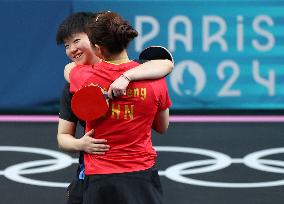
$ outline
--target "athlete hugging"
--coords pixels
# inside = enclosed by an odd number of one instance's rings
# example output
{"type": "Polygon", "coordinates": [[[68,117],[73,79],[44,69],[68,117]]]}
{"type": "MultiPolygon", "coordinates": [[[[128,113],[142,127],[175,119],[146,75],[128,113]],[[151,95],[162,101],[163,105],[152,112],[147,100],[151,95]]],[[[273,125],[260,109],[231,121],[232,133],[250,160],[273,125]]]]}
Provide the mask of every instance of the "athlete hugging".
{"type": "Polygon", "coordinates": [[[141,63],[129,59],[126,49],[128,45],[138,34],[121,16],[113,12],[88,13],[80,12],[70,16],[60,25],[57,35],[57,43],[65,45],[67,55],[73,62],[65,67],[65,76],[70,83],[71,94],[64,92],[61,99],[60,114],[57,139],[60,148],[67,151],[79,151],[84,152],[80,158],[80,167],[75,181],[69,187],[69,196],[68,203],[73,203],[78,200],[82,203],[112,203],[134,204],[138,202],[150,204],[162,203],[162,192],[158,174],[155,166],[157,154],[152,145],[151,138],[151,129],[163,134],[167,129],[169,124],[169,109],[171,103],[166,84],[164,76],[171,72],[174,64],[169,60],[155,60],[141,63]],[[108,94],[111,99],[108,112],[105,116],[93,121],[85,121],[85,134],[79,138],[75,137],[77,120],[70,107],[70,102],[73,94],[85,85],[86,81],[94,84],[98,84],[102,87],[108,87],[108,94]],[[83,181],[78,182],[78,176],[83,181]],[[116,96],[113,100],[112,93],[116,96]],[[106,178],[108,182],[104,183],[106,178]]]}

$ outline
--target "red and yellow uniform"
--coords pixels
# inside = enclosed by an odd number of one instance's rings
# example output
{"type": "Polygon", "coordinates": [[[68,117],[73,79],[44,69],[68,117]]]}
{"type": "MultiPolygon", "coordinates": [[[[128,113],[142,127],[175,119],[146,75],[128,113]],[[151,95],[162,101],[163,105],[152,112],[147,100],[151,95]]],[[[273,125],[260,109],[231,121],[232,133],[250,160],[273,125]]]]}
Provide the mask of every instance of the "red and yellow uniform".
{"type": "MultiPolygon", "coordinates": [[[[85,175],[98,174],[107,174],[129,172],[139,171],[151,168],[155,163],[157,154],[152,145],[151,138],[151,129],[154,118],[157,112],[165,109],[169,107],[171,103],[166,84],[165,78],[155,80],[150,80],[131,82],[126,91],[126,95],[110,101],[108,111],[105,116],[94,121],[86,121],[86,131],[93,129],[95,130],[94,137],[98,139],[102,138],[107,140],[110,146],[110,150],[104,155],[85,154],[84,158],[85,164],[85,175]]],[[[137,62],[130,62],[116,65],[106,62],[102,62],[92,66],[79,66],[73,69],[70,74],[70,80],[71,86],[70,90],[74,92],[86,84],[93,83],[98,85],[107,90],[111,83],[123,73],[128,70],[139,65],[137,62]]]]}

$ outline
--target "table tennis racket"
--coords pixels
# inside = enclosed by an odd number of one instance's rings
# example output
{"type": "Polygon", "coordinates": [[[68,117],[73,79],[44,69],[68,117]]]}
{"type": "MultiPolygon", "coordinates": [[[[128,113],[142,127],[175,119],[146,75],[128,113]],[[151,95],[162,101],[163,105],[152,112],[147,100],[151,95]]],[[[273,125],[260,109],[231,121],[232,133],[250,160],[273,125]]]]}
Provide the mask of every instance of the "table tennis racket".
{"type": "Polygon", "coordinates": [[[167,59],[173,62],[174,62],[173,56],[172,55],[169,50],[168,51],[165,47],[159,46],[151,46],[146,48],[140,53],[139,58],[141,60],[150,60],[163,59],[167,59]]]}
{"type": "Polygon", "coordinates": [[[74,114],[80,119],[85,121],[89,121],[97,119],[104,115],[107,112],[108,108],[108,98],[107,93],[108,92],[104,93],[105,92],[100,86],[91,84],[90,85],[83,87],[76,92],[73,96],[71,102],[71,107],[74,114]]]}

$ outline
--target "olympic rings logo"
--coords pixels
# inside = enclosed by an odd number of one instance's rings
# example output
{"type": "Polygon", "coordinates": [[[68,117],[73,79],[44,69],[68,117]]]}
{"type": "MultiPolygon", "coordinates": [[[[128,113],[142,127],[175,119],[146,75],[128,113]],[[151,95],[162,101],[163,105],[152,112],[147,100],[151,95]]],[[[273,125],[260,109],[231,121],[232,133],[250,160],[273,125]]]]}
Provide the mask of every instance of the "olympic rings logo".
{"type": "MultiPolygon", "coordinates": [[[[191,161],[175,164],[163,170],[159,170],[159,174],[166,177],[171,180],[186,184],[210,187],[233,188],[254,188],[279,186],[284,185],[284,179],[272,181],[247,183],[221,182],[217,182],[201,180],[190,178],[190,175],[208,173],[224,169],[233,164],[242,164],[250,168],[260,171],[280,174],[284,174],[284,161],[280,160],[264,159],[264,157],[284,153],[284,148],[273,148],[259,151],[248,154],[242,158],[232,158],[225,154],[210,150],[197,148],[170,146],[155,146],[156,151],[161,152],[194,154],[209,157],[209,159],[191,161]]],[[[73,158],[66,154],[57,151],[39,148],[8,146],[0,146],[0,151],[13,152],[20,152],[38,154],[52,157],[52,159],[39,160],[20,163],[10,166],[0,171],[0,176],[2,175],[10,180],[21,183],[40,186],[53,187],[67,187],[70,183],[65,183],[46,181],[37,180],[25,177],[26,175],[51,172],[61,170],[70,166],[74,163],[78,162],[78,158],[73,158]]]]}
{"type": "Polygon", "coordinates": [[[251,188],[268,187],[279,186],[284,185],[284,180],[269,181],[265,182],[245,183],[221,182],[216,182],[199,180],[191,178],[185,177],[185,175],[188,175],[206,173],[220,170],[230,166],[232,164],[243,164],[250,168],[261,171],[269,172],[274,173],[284,174],[284,165],[284,161],[279,160],[263,159],[260,158],[280,153],[284,153],[284,148],[275,148],[258,151],[247,155],[243,158],[232,158],[222,153],[210,150],[201,149],[197,148],[164,146],[165,147],[156,147],[155,150],[162,152],[170,152],[185,153],[196,154],[211,157],[211,159],[192,161],[177,164],[169,167],[165,170],[159,172],[160,175],[163,175],[172,180],[178,182],[186,184],[202,186],[210,187],[233,188],[251,188]],[[193,168],[198,167],[200,168],[193,168]]]}
{"type": "Polygon", "coordinates": [[[21,183],[39,186],[54,187],[67,187],[70,183],[64,183],[34,180],[23,176],[25,175],[43,173],[51,172],[63,169],[68,167],[72,164],[77,162],[77,159],[75,159],[66,154],[56,151],[39,148],[26,147],[6,146],[0,146],[0,151],[17,152],[31,153],[49,156],[53,158],[53,159],[24,162],[10,166],[3,170],[0,170],[0,174],[13,181],[21,183]]]}

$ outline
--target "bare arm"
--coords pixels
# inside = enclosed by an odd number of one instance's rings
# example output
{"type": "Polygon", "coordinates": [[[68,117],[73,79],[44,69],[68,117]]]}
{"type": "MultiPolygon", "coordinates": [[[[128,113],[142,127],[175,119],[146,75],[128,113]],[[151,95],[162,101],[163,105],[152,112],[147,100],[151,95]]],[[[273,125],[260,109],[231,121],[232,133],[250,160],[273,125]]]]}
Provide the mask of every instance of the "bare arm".
{"type": "Polygon", "coordinates": [[[165,133],[167,131],[169,124],[169,110],[168,108],[162,111],[158,112],[157,111],[155,118],[153,122],[152,127],[155,131],[161,134],[165,133]]]}
{"type": "Polygon", "coordinates": [[[79,139],[75,138],[76,124],[76,123],[68,121],[61,119],[59,119],[58,130],[57,138],[58,144],[60,149],[70,152],[75,152],[82,151],[93,154],[104,154],[106,150],[107,152],[109,149],[109,145],[104,144],[108,141],[102,139],[94,139],[92,136],[94,132],[94,130],[87,132],[84,136],[79,139]]]}
{"type": "Polygon", "coordinates": [[[109,97],[112,98],[112,91],[116,97],[117,96],[125,94],[125,91],[130,81],[135,81],[149,79],[157,79],[165,76],[171,72],[174,66],[171,60],[151,60],[140,65],[123,73],[123,75],[121,76],[112,83],[109,88],[108,93],[109,97]]]}
{"type": "Polygon", "coordinates": [[[76,123],[67,121],[62,119],[59,119],[58,128],[57,140],[58,142],[59,148],[64,150],[67,151],[75,152],[80,151],[78,143],[78,141],[75,137],[76,125],[76,123]]]}
{"type": "Polygon", "coordinates": [[[148,79],[157,79],[163,77],[168,74],[173,70],[173,65],[172,61],[168,60],[152,60],[147,62],[146,62],[136,67],[125,72],[124,73],[125,76],[131,80],[129,81],[134,81],[148,79]]]}

